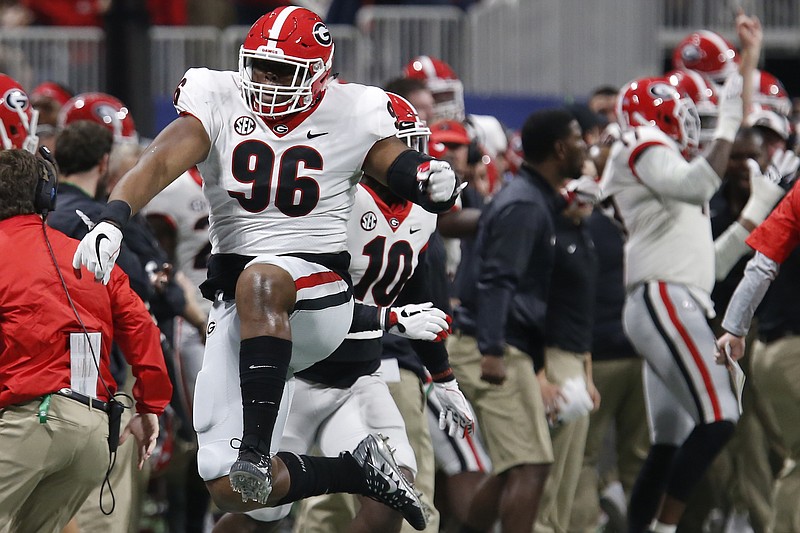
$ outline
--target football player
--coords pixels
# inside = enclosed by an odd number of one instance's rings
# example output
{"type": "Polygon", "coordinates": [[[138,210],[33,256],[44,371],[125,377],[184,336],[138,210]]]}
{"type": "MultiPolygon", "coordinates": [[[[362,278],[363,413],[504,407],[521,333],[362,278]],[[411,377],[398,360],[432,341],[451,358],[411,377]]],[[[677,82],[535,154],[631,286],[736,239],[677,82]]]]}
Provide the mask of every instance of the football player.
{"type": "MultiPolygon", "coordinates": [[[[330,357],[296,374],[294,398],[284,432],[281,449],[304,455],[317,445],[326,456],[334,456],[355,446],[369,433],[378,433],[387,436],[395,449],[397,461],[407,478],[413,480],[417,470],[415,457],[407,436],[404,421],[383,378],[386,371],[381,369],[382,330],[375,329],[349,335],[330,357]]],[[[347,243],[354,256],[349,269],[354,285],[354,296],[357,301],[389,308],[401,294],[404,301],[421,301],[430,297],[423,268],[418,268],[436,225],[436,215],[398,196],[369,176],[365,176],[357,188],[354,209],[347,228],[347,243]]],[[[431,341],[444,339],[446,331],[437,336],[432,331],[427,340],[411,340],[434,379],[434,393],[442,406],[441,425],[449,425],[452,434],[466,435],[472,432],[474,416],[459,389],[448,363],[444,343],[431,341]]],[[[409,101],[389,92],[393,111],[397,118],[398,136],[412,148],[424,152],[430,130],[420,121],[409,101]]],[[[399,531],[402,522],[400,514],[364,497],[351,527],[357,530],[382,531],[399,531]]],[[[274,521],[287,516],[292,505],[284,505],[280,509],[253,511],[250,515],[258,520],[274,521]]],[[[310,523],[304,523],[299,530],[316,530],[310,523]]],[[[344,522],[348,522],[347,506],[342,506],[344,522]]],[[[302,520],[315,520],[306,512],[301,512],[302,520]]],[[[412,313],[419,306],[407,305],[405,309],[412,313]]],[[[330,517],[326,517],[326,527],[331,527],[330,517]]],[[[232,529],[236,518],[230,517],[232,529]]]]}
{"type": "Polygon", "coordinates": [[[84,265],[99,280],[106,280],[122,238],[120,227],[151,198],[189,168],[197,164],[210,205],[209,235],[213,248],[203,294],[212,300],[204,362],[196,384],[194,421],[199,441],[198,464],[213,498],[222,510],[238,512],[285,503],[323,492],[349,492],[369,494],[400,510],[413,526],[424,527],[425,518],[415,491],[402,477],[387,447],[374,434],[361,442],[354,453],[335,458],[282,459],[283,451],[277,454],[291,392],[286,377],[328,356],[341,342],[350,327],[353,303],[347,270],[346,227],[357,183],[363,170],[401,196],[435,212],[449,209],[458,194],[457,179],[448,165],[412,150],[395,137],[396,127],[385,91],[356,84],[329,84],[334,46],[328,27],[311,10],[287,5],[262,16],[250,29],[239,52],[239,72],[190,68],[177,86],[173,102],[181,115],[157,136],[135,166],[115,187],[102,220],[80,244],[74,262],[76,269],[84,265]]]}
{"type": "Polygon", "coordinates": [[[710,363],[715,347],[713,334],[706,319],[714,314],[710,295],[715,277],[715,252],[706,205],[720,184],[743,113],[741,94],[742,80],[755,66],[762,38],[760,22],[741,13],[737,17],[737,31],[743,46],[742,73],[730,75],[719,96],[719,115],[712,141],[703,155],[694,157],[699,135],[699,118],[693,102],[679,93],[663,78],[645,78],[628,83],[620,92],[616,112],[623,131],[621,139],[614,145],[604,175],[605,192],[613,195],[629,234],[625,250],[627,298],[623,318],[626,334],[646,362],[644,376],[652,446],[634,487],[629,512],[629,531],[675,532],[692,488],[732,434],[739,412],[726,369],[710,363]]]}

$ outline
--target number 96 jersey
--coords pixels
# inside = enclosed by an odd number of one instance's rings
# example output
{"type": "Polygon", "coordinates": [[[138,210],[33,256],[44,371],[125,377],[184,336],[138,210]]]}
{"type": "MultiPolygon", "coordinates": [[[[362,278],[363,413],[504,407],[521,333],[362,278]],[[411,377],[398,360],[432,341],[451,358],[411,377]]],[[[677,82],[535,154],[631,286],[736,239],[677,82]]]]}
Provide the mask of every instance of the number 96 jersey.
{"type": "MultiPolygon", "coordinates": [[[[437,216],[410,202],[403,200],[396,204],[388,205],[368,186],[360,184],[357,189],[354,209],[348,226],[347,239],[351,260],[349,271],[352,277],[354,298],[363,303],[387,307],[392,305],[405,284],[416,270],[420,256],[427,246],[430,237],[436,228],[437,216]]],[[[380,331],[349,334],[347,338],[373,338],[382,336],[380,331]]]]}
{"type": "Polygon", "coordinates": [[[307,111],[268,122],[252,112],[241,96],[238,72],[189,69],[175,91],[174,104],[179,113],[192,115],[200,121],[207,133],[212,145],[206,160],[197,165],[204,180],[204,192],[210,203],[209,235],[213,253],[231,253],[250,255],[292,253],[337,253],[346,250],[346,228],[364,158],[376,141],[395,135],[397,131],[386,94],[381,89],[355,84],[331,84],[318,104],[307,111]]]}

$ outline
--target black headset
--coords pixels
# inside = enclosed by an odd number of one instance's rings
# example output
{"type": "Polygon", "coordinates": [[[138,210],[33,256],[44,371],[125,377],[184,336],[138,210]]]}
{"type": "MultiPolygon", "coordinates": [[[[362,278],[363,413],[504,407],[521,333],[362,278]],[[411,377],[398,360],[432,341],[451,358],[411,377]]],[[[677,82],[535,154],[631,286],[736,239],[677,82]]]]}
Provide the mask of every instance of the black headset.
{"type": "Polygon", "coordinates": [[[34,207],[37,213],[45,216],[56,207],[56,201],[58,182],[58,174],[55,161],[49,149],[43,146],[39,148],[40,158],[37,158],[40,168],[40,175],[36,185],[34,200],[34,207]]]}

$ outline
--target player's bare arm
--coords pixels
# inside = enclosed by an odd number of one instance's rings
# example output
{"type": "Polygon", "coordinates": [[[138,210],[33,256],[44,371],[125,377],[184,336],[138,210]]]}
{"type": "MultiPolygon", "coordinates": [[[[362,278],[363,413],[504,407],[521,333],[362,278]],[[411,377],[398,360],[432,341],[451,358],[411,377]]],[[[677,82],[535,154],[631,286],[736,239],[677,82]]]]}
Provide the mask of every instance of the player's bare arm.
{"type": "Polygon", "coordinates": [[[200,121],[189,115],[183,115],[167,126],[151,143],[131,170],[124,175],[112,192],[109,201],[121,200],[130,205],[132,214],[136,213],[157,194],[184,172],[206,158],[211,146],[210,140],[200,121]]]}
{"type": "Polygon", "coordinates": [[[410,150],[408,146],[393,135],[392,137],[381,140],[375,143],[367,154],[363,165],[363,169],[367,175],[372,176],[382,184],[388,186],[387,173],[392,164],[397,158],[402,153],[410,150]]]}

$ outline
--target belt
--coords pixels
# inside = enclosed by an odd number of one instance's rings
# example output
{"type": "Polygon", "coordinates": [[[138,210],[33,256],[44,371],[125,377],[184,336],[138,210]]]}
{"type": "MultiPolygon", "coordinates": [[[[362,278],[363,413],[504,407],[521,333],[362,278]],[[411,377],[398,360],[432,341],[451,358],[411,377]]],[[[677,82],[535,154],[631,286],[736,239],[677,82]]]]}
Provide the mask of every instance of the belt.
{"type": "Polygon", "coordinates": [[[63,388],[53,393],[74,400],[86,406],[106,412],[108,411],[108,403],[95,398],[91,398],[75,391],[69,388],[63,388]]]}

